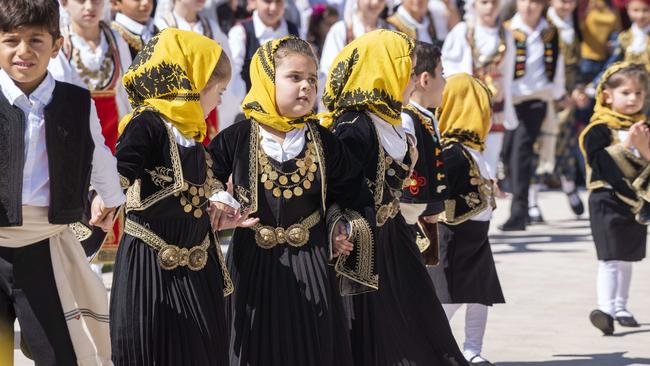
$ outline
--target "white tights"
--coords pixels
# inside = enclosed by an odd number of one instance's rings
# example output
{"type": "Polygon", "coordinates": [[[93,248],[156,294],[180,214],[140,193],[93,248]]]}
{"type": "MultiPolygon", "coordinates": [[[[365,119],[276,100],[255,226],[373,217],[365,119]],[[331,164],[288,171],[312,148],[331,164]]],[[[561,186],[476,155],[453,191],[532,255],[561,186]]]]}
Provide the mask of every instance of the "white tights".
{"type": "MultiPolygon", "coordinates": [[[[474,357],[481,354],[484,336],[486,327],[488,312],[488,308],[486,305],[473,303],[471,304],[466,304],[465,325],[465,341],[463,345],[463,353],[466,359],[469,360],[474,357]]],[[[450,321],[454,314],[463,304],[442,304],[448,319],[450,321]]]]}
{"type": "Polygon", "coordinates": [[[631,280],[632,262],[624,261],[612,260],[610,261],[599,261],[597,284],[598,306],[599,309],[615,318],[617,312],[625,310],[629,295],[629,291],[631,280]]]}

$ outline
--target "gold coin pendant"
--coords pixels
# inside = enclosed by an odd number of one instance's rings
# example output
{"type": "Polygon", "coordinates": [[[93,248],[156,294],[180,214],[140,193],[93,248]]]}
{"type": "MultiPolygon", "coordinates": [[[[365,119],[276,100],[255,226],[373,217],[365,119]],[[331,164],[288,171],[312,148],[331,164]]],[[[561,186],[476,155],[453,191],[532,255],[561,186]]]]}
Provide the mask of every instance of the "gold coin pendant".
{"type": "Polygon", "coordinates": [[[276,187],[275,189],[274,187],[272,194],[273,192],[273,196],[277,198],[281,197],[282,193],[283,192],[279,189],[281,188],[276,187]]]}
{"type": "Polygon", "coordinates": [[[293,189],[293,194],[298,197],[303,195],[303,189],[300,187],[298,186],[293,189]]]}
{"type": "Polygon", "coordinates": [[[286,185],[288,182],[288,178],[285,176],[283,175],[279,177],[279,183],[283,185],[286,185]]]}
{"type": "Polygon", "coordinates": [[[287,189],[283,191],[283,197],[286,199],[291,199],[293,195],[292,191],[289,189],[287,189]]]}
{"type": "Polygon", "coordinates": [[[268,180],[267,181],[263,183],[265,184],[264,185],[265,189],[270,190],[274,187],[272,186],[274,186],[272,181],[268,180]]]}

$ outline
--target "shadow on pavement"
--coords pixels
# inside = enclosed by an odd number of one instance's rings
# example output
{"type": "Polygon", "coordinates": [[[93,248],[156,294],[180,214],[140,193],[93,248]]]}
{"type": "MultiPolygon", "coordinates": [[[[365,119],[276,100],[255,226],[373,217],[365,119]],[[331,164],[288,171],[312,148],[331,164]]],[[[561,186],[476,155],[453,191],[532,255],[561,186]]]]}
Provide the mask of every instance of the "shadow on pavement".
{"type": "Polygon", "coordinates": [[[497,362],[496,366],[618,366],[641,365],[650,365],[650,358],[628,358],[623,355],[627,352],[615,352],[617,353],[597,354],[575,355],[554,355],[554,357],[575,358],[570,360],[533,361],[515,362],[497,362]]]}

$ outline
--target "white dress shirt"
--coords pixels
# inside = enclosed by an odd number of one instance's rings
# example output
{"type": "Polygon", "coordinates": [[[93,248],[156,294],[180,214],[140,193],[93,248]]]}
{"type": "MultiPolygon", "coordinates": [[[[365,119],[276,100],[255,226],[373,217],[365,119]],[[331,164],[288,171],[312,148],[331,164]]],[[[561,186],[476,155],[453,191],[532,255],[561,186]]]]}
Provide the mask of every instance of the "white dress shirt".
{"type": "MultiPolygon", "coordinates": [[[[468,27],[466,22],[459,22],[451,31],[446,38],[442,48],[442,57],[443,73],[446,77],[459,73],[473,74],[473,57],[472,50],[467,40],[467,31],[468,27]]],[[[512,100],[512,84],[514,79],[515,63],[515,46],[511,31],[505,30],[506,51],[501,62],[499,69],[502,76],[501,81],[501,88],[504,94],[504,112],[505,116],[504,125],[507,129],[513,129],[517,127],[518,123],[512,100]]],[[[477,47],[481,55],[494,55],[497,51],[500,42],[499,27],[485,27],[475,23],[474,33],[475,47],[477,47]]]]}
{"type": "MultiPolygon", "coordinates": [[[[241,24],[237,24],[228,32],[228,39],[232,56],[231,60],[233,77],[240,77],[246,54],[246,33],[244,28],[241,24]]],[[[282,38],[289,35],[288,28],[286,21],[282,20],[279,26],[275,29],[264,24],[256,11],[254,11],[252,17],[255,35],[261,45],[271,40],[282,38]]],[[[241,104],[247,92],[246,88],[243,82],[237,90],[233,90],[237,103],[241,104]]]]}
{"type": "Polygon", "coordinates": [[[638,27],[637,23],[633,23],[630,29],[633,35],[632,40],[630,47],[627,51],[636,54],[647,52],[648,44],[648,35],[650,32],[650,25],[649,25],[642,29],[638,27]]]}
{"type": "Polygon", "coordinates": [[[559,16],[554,8],[550,7],[547,11],[547,15],[559,31],[561,40],[566,44],[573,44],[575,35],[575,30],[573,20],[571,15],[564,19],[559,16]]]}
{"type": "Polygon", "coordinates": [[[372,113],[368,113],[375,126],[378,133],[380,142],[385,151],[394,159],[400,162],[404,160],[408,147],[406,134],[401,125],[393,125],[387,122],[380,117],[372,113]]]}
{"type": "MultiPolygon", "coordinates": [[[[230,81],[222,96],[222,104],[217,107],[219,121],[219,131],[233,124],[236,117],[241,111],[241,100],[237,99],[241,89],[245,89],[245,85],[239,74],[235,73],[233,68],[230,81]]],[[[186,20],[174,12],[171,15],[176,23],[176,27],[181,30],[192,31],[203,35],[210,34],[203,28],[203,23],[200,19],[206,19],[212,35],[212,39],[218,43],[229,58],[233,63],[233,57],[227,36],[223,32],[214,19],[208,18],[203,18],[203,15],[199,15],[199,21],[195,23],[190,23],[186,20]]],[[[156,24],[160,31],[171,26],[163,17],[156,19],[156,24]]]]}
{"type": "MultiPolygon", "coordinates": [[[[419,104],[413,100],[410,100],[409,104],[416,108],[419,111],[427,117],[431,119],[438,138],[440,140],[440,134],[438,124],[438,122],[433,113],[419,104]]],[[[406,113],[401,113],[402,122],[402,126],[406,134],[413,136],[413,137],[417,143],[415,128],[413,119],[406,113]]]]}
{"type": "Polygon", "coordinates": [[[519,14],[515,14],[511,21],[511,30],[522,30],[526,35],[526,59],[525,72],[524,76],[514,80],[512,85],[513,99],[536,95],[546,95],[549,99],[553,99],[557,100],[563,97],[565,93],[565,71],[563,55],[561,53],[558,55],[554,80],[551,82],[547,79],[544,58],[544,43],[541,37],[542,31],[550,26],[544,18],[541,18],[535,29],[532,29],[524,23],[519,14]]]}
{"type": "MultiPolygon", "coordinates": [[[[0,70],[0,88],[10,104],[17,106],[22,110],[25,116],[25,161],[23,172],[22,205],[45,207],[49,206],[50,198],[49,171],[45,132],[44,109],[51,101],[55,86],[55,79],[48,73],[42,83],[28,96],[23,93],[4,70],[0,70]]],[[[105,144],[95,107],[91,100],[91,107],[89,119],[91,136],[95,145],[93,154],[91,178],[91,184],[104,201],[107,207],[116,207],[126,200],[121,188],[115,158],[105,144]]]]}
{"type": "Polygon", "coordinates": [[[146,24],[142,24],[134,20],[120,12],[115,14],[115,22],[121,25],[125,28],[132,33],[140,36],[144,43],[146,43],[153,37],[154,33],[154,22],[150,19],[146,24]]]}

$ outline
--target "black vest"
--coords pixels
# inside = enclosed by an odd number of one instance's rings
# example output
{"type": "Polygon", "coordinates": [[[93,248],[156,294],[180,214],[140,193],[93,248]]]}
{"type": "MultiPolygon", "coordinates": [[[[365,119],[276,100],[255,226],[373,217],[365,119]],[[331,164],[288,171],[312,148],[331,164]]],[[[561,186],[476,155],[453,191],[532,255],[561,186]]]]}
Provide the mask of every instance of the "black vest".
{"type": "MultiPolygon", "coordinates": [[[[414,168],[409,186],[404,189],[401,201],[408,203],[423,203],[430,204],[439,203],[442,207],[442,202],[448,198],[448,186],[446,172],[442,155],[442,148],[437,135],[429,131],[424,124],[429,121],[423,121],[421,116],[409,107],[401,110],[412,118],[417,139],[418,159],[414,168]]],[[[433,128],[433,120],[429,128],[433,128]]]]}
{"type": "MultiPolygon", "coordinates": [[[[94,147],[89,125],[90,104],[91,98],[87,90],[66,83],[56,82],[51,102],[44,109],[46,143],[48,158],[50,193],[48,220],[52,224],[68,224],[81,220],[87,200],[91,172],[94,147]]],[[[22,226],[22,184],[25,159],[25,145],[24,136],[26,125],[24,114],[18,107],[10,105],[4,95],[0,92],[0,168],[0,227],[15,226],[22,226]]]]}
{"type": "MultiPolygon", "coordinates": [[[[260,46],[260,44],[255,34],[254,24],[252,19],[249,19],[241,22],[246,34],[246,51],[241,72],[241,76],[246,85],[246,90],[247,92],[251,89],[250,68],[251,62],[254,54],[260,46]]],[[[292,22],[287,21],[287,25],[289,34],[297,37],[299,36],[298,29],[292,22]]]]}

